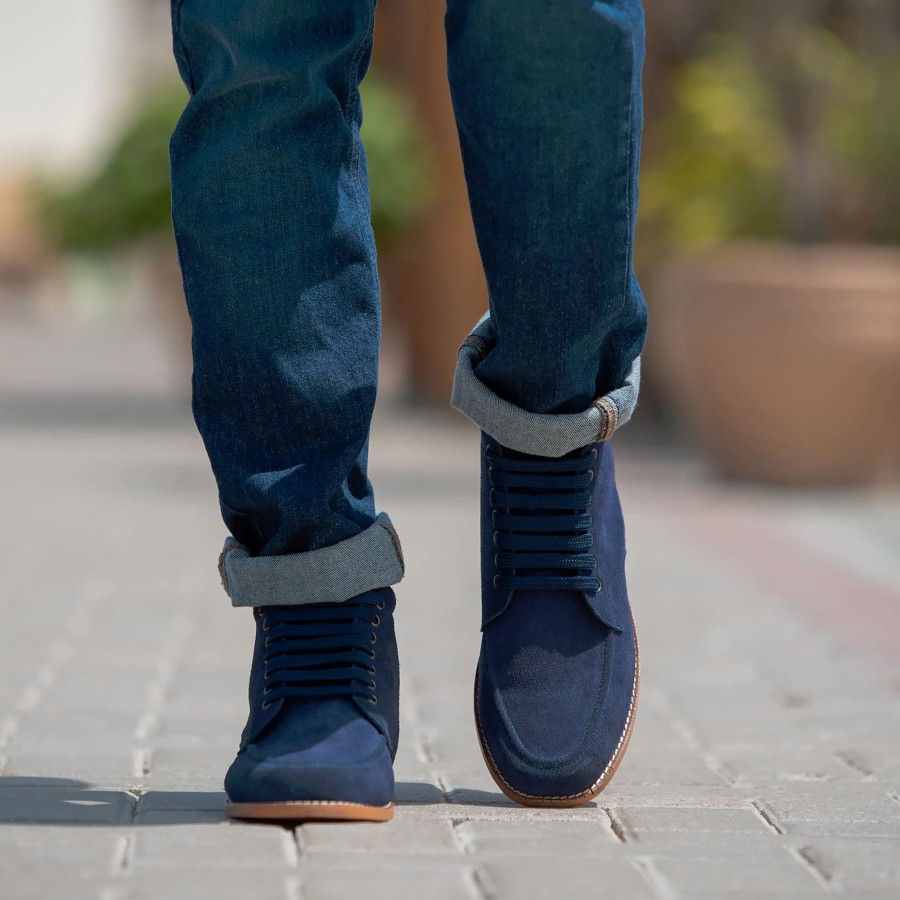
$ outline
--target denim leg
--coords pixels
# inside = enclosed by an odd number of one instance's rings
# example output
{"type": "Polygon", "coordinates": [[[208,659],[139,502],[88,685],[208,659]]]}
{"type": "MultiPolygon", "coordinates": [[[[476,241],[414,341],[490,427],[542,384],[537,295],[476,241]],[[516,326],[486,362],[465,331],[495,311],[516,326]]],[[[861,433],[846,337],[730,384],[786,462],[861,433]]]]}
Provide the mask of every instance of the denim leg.
{"type": "Polygon", "coordinates": [[[172,0],[175,55],[191,97],[171,140],[173,219],[193,331],[193,409],[218,485],[222,514],[233,539],[228,539],[220,565],[226,589],[238,606],[344,600],[366,590],[395,583],[403,575],[399,547],[387,516],[377,514],[366,467],[369,426],[376,393],[380,322],[378,286],[364,153],[358,136],[361,117],[358,88],[370,58],[375,0],[172,0]]]}
{"type": "MultiPolygon", "coordinates": [[[[550,427],[549,417],[586,415],[590,423],[571,437],[587,443],[627,420],[636,400],[639,358],[646,331],[646,306],[634,275],[632,261],[642,111],[641,74],[644,51],[643,13],[639,0],[517,0],[448,0],[447,27],[449,74],[473,217],[489,288],[490,312],[461,354],[453,403],[491,435],[504,442],[492,429],[500,402],[520,414],[519,430],[550,427]]],[[[562,454],[565,450],[557,435],[547,440],[562,454]]]]}

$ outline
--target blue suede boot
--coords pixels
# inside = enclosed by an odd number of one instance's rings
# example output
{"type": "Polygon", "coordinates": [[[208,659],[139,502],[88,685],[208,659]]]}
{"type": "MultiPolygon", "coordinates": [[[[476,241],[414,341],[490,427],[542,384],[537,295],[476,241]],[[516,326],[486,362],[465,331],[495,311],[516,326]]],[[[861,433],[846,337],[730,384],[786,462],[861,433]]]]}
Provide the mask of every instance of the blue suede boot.
{"type": "Polygon", "coordinates": [[[490,772],[507,797],[526,805],[560,807],[580,805],[595,797],[611,779],[627,747],[633,726],[638,688],[638,647],[626,589],[624,526],[615,482],[612,449],[608,442],[593,444],[557,460],[509,452],[487,436],[482,437],[482,645],[475,686],[475,713],[480,743],[490,772]]]}
{"type": "Polygon", "coordinates": [[[395,598],[389,587],[337,603],[255,608],[256,638],[250,677],[250,713],[237,757],[226,775],[227,813],[236,818],[304,821],[318,819],[385,821],[393,817],[394,778],[392,765],[398,743],[399,668],[393,622],[395,598]]]}

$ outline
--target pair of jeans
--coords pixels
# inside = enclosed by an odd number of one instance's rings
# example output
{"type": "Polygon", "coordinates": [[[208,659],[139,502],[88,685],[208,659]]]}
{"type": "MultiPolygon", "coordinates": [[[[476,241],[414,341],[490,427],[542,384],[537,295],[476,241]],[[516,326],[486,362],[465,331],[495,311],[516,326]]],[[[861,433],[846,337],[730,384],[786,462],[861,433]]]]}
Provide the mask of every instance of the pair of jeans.
{"type": "MultiPolygon", "coordinates": [[[[369,429],[376,393],[380,326],[379,293],[358,88],[371,56],[375,0],[171,0],[175,56],[190,97],[170,144],[174,227],[193,331],[193,410],[216,480],[228,537],[219,563],[224,585],[235,606],[341,601],[400,580],[404,566],[399,542],[387,514],[377,512],[367,469],[369,429]]],[[[449,0],[446,17],[448,70],[472,213],[489,289],[490,310],[461,348],[452,403],[504,447],[556,457],[611,433],[630,416],[636,400],[647,311],[631,266],[642,111],[640,82],[644,48],[643,15],[639,0],[449,0]]]]}

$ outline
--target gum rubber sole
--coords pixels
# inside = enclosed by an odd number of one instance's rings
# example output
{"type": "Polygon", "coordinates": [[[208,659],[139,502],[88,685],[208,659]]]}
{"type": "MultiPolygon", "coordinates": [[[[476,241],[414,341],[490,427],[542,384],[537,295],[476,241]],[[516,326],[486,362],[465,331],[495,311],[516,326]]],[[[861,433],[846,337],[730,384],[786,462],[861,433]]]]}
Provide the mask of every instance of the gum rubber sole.
{"type": "Polygon", "coordinates": [[[264,803],[227,803],[225,811],[230,818],[243,819],[302,822],[309,821],[349,821],[382,822],[391,820],[394,815],[394,804],[390,803],[384,806],[373,806],[359,803],[336,801],[285,801],[264,803]]]}
{"type": "Polygon", "coordinates": [[[485,741],[478,711],[478,678],[476,673],[474,699],[474,712],[479,743],[485,763],[491,776],[499,788],[508,798],[521,805],[538,808],[571,808],[583,805],[596,798],[605,788],[613,778],[627,750],[632,735],[639,694],[640,672],[640,660],[637,634],[635,629],[635,674],[633,691],[625,730],[621,736],[615,753],[601,775],[591,787],[581,793],[560,797],[527,795],[516,791],[498,772],[485,741]]]}

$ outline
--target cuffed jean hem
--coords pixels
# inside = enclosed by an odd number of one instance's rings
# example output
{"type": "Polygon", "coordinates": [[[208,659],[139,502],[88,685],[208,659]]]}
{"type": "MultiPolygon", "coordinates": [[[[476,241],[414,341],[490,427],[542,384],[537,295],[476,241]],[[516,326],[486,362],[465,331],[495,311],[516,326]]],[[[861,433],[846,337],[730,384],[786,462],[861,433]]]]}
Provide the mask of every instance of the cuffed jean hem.
{"type": "Polygon", "coordinates": [[[276,606],[343,602],[366,592],[398,583],[404,575],[404,562],[398,537],[388,516],[380,512],[373,524],[360,533],[337,544],[301,553],[276,556],[252,556],[246,548],[232,537],[227,538],[219,560],[219,570],[224,588],[234,607],[276,606]]]}
{"type": "Polygon", "coordinates": [[[640,357],[634,360],[622,385],[604,396],[599,397],[585,410],[572,414],[542,414],[530,412],[502,399],[482,382],[475,373],[475,369],[496,342],[489,314],[486,314],[462,344],[459,353],[450,404],[465,415],[483,431],[505,448],[532,455],[557,458],[592,443],[610,438],[617,428],[629,421],[637,402],[640,379],[640,357]]]}

